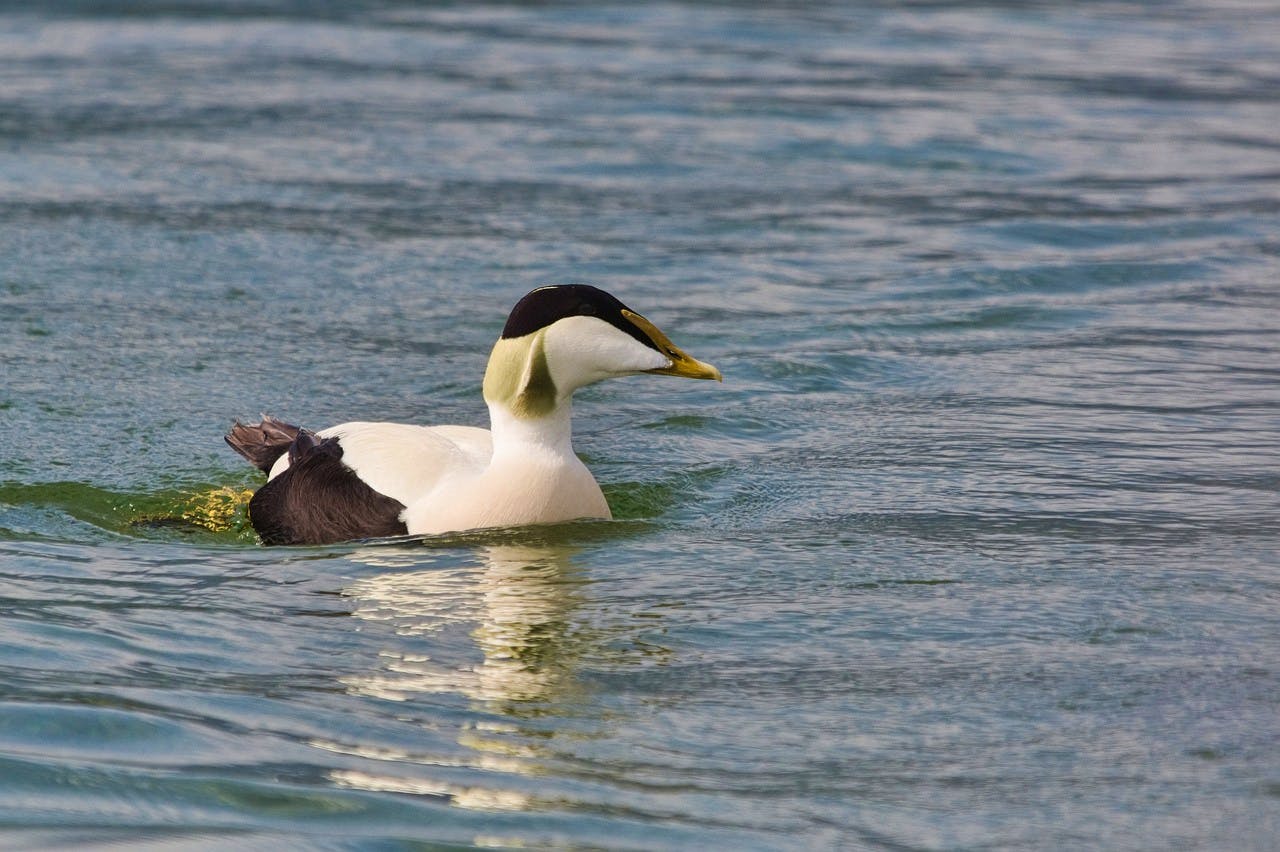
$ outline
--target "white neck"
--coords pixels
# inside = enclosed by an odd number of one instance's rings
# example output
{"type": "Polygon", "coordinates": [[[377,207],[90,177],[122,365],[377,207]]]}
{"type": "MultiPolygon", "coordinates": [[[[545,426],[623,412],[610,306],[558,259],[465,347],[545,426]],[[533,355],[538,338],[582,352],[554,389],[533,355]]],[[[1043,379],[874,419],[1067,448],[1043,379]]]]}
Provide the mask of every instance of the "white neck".
{"type": "Polygon", "coordinates": [[[507,406],[499,402],[488,402],[493,443],[494,462],[514,457],[523,459],[549,456],[575,458],[572,445],[572,398],[561,399],[546,415],[531,418],[518,416],[509,410],[507,406]]]}

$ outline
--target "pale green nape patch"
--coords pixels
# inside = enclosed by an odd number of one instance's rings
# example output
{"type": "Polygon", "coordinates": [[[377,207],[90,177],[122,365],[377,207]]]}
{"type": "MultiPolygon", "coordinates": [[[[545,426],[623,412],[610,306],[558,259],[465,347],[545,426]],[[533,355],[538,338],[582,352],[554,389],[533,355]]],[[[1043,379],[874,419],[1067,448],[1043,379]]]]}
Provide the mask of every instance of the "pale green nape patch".
{"type": "Polygon", "coordinates": [[[492,351],[483,382],[483,391],[486,401],[504,404],[515,416],[530,419],[548,415],[557,405],[557,390],[547,363],[544,342],[544,331],[540,330],[520,338],[499,340],[492,351]]]}

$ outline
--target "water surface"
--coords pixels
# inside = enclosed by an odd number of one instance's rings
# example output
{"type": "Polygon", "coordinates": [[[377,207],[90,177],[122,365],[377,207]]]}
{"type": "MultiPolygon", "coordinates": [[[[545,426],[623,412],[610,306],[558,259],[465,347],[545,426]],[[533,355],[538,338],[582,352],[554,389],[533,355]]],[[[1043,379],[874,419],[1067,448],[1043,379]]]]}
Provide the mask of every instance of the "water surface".
{"type": "Polygon", "coordinates": [[[1280,456],[1280,13],[1266,3],[471,4],[226,2],[0,4],[0,559],[0,845],[19,848],[105,841],[156,846],[714,848],[1270,849],[1280,833],[1280,456]],[[604,485],[618,520],[430,540],[261,549],[234,506],[259,481],[220,440],[230,421],[266,411],[313,428],[356,418],[484,424],[478,381],[507,310],[530,287],[572,280],[605,286],[727,376],[723,386],[641,376],[580,393],[576,445],[604,485]]]}

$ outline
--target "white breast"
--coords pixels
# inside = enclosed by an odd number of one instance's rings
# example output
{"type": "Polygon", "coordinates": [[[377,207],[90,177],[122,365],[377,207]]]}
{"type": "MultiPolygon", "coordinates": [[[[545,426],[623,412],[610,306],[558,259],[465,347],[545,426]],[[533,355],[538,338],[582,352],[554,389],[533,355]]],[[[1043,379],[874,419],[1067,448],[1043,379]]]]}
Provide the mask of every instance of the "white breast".
{"type": "Polygon", "coordinates": [[[436,488],[408,506],[402,516],[411,534],[430,534],[461,530],[563,522],[583,518],[610,518],[611,514],[606,500],[590,471],[576,457],[540,452],[532,448],[530,452],[517,454],[505,451],[475,478],[451,477],[442,479],[436,488]]]}

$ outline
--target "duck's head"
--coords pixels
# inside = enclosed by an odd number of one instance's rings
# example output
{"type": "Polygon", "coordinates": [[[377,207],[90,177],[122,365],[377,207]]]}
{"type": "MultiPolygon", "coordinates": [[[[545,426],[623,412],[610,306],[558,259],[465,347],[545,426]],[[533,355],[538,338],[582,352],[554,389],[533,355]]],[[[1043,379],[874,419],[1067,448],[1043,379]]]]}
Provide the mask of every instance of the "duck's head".
{"type": "Polygon", "coordinates": [[[674,345],[656,326],[608,293],[590,285],[577,284],[542,287],[527,294],[515,305],[493,350],[484,379],[484,395],[487,403],[504,405],[519,417],[541,417],[568,399],[577,388],[608,378],[645,373],[722,380],[720,370],[693,358],[674,345]]]}

